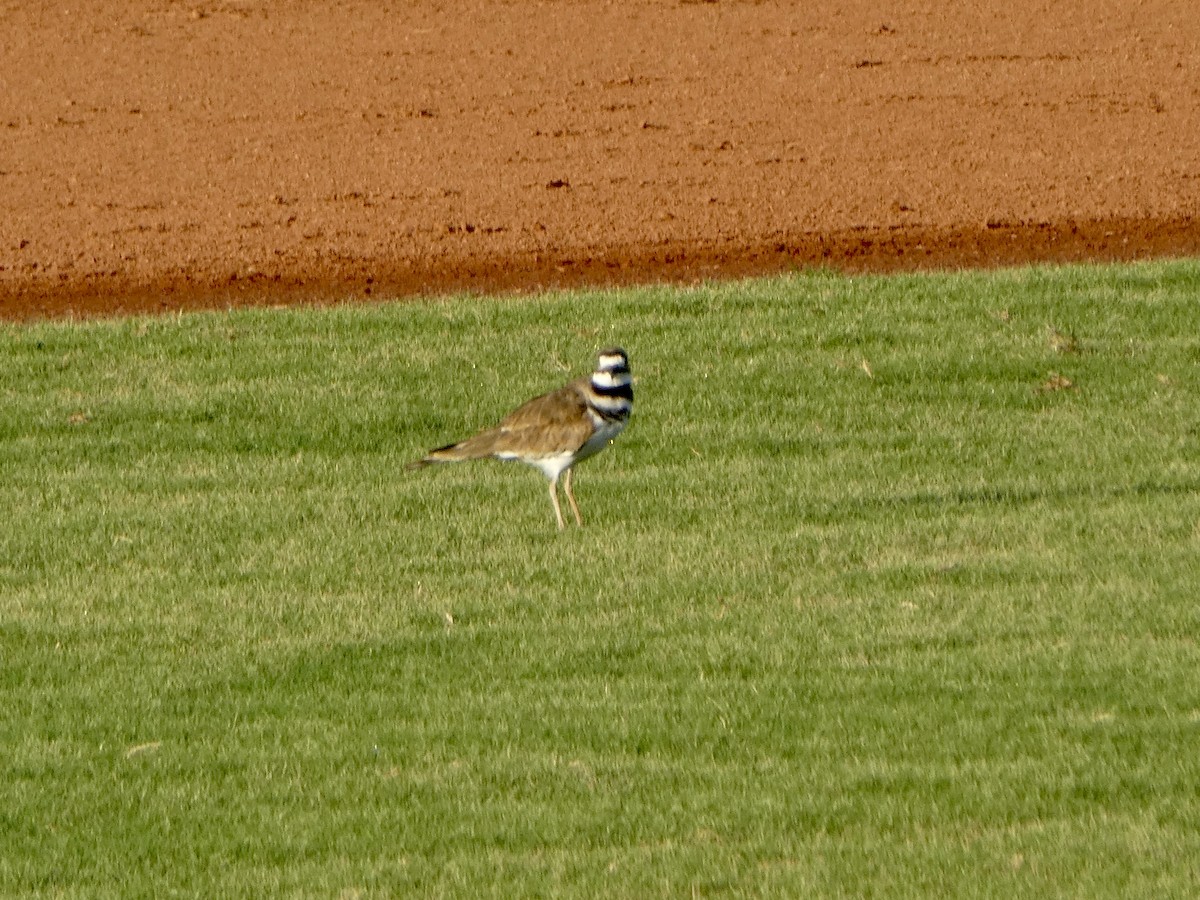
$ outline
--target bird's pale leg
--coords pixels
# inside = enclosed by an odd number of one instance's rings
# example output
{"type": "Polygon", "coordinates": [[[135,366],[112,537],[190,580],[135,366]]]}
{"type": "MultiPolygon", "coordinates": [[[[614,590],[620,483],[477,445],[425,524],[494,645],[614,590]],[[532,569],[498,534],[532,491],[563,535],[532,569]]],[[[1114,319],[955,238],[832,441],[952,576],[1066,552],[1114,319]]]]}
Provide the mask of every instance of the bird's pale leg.
{"type": "Polygon", "coordinates": [[[583,523],[577,503],[573,493],[572,479],[573,469],[569,467],[566,471],[564,484],[566,495],[578,526],[582,527],[583,523]]]}
{"type": "Polygon", "coordinates": [[[556,518],[558,530],[564,530],[565,526],[557,494],[557,477],[549,482],[549,492],[556,518]]]}

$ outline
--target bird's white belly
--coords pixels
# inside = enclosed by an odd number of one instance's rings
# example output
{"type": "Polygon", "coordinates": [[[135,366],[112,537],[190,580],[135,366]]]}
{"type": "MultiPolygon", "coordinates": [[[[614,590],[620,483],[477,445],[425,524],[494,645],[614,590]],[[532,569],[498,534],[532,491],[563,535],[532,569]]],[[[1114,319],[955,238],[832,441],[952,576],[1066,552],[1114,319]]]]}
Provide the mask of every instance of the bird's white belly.
{"type": "Polygon", "coordinates": [[[539,469],[549,481],[555,481],[577,458],[571,453],[564,452],[555,454],[540,456],[528,456],[522,457],[515,454],[496,454],[499,459],[517,459],[539,469]]]}

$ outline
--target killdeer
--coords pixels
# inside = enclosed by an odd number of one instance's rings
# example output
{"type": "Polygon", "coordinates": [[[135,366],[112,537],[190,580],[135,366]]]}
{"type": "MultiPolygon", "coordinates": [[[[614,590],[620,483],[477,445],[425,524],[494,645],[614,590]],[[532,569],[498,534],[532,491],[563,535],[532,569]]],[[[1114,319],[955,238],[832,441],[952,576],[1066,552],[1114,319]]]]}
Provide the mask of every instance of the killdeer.
{"type": "Polygon", "coordinates": [[[495,426],[462,441],[434,449],[406,468],[417,469],[431,464],[489,458],[521,461],[540,469],[549,481],[549,492],[559,531],[565,527],[557,492],[558,479],[565,471],[564,488],[577,524],[583,524],[572,486],[572,468],[576,463],[601,451],[625,428],[631,414],[633,399],[632,381],[627,354],[620,347],[600,351],[595,371],[589,376],[579,378],[556,390],[530,400],[508,415],[495,426]]]}

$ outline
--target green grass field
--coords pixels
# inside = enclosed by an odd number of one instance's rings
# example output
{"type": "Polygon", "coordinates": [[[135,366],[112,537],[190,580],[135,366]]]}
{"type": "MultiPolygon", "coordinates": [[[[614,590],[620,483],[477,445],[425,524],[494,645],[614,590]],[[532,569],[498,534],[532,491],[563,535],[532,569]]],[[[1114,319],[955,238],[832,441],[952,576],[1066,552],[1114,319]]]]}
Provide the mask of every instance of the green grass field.
{"type": "Polygon", "coordinates": [[[1200,888],[1200,262],[880,278],[815,273],[732,285],[0,327],[0,895],[16,897],[329,896],[1189,897],[1200,888]],[[556,533],[542,475],[519,464],[482,463],[405,473],[402,465],[590,367],[600,346],[625,346],[637,378],[634,422],[612,449],[580,466],[575,485],[588,527],[556,533]]]}

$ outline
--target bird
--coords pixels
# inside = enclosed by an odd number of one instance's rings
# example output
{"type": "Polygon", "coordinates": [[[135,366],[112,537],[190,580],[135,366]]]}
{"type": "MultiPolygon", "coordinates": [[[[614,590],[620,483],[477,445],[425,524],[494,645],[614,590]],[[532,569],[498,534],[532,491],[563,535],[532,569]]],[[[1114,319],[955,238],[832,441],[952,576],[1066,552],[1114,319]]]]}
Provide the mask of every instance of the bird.
{"type": "Polygon", "coordinates": [[[595,369],[590,376],[582,376],[555,390],[529,400],[502,419],[499,423],[464,440],[434,449],[408,465],[407,469],[419,469],[430,465],[488,458],[520,461],[538,468],[549,481],[549,493],[558,529],[564,530],[565,524],[558,497],[558,480],[565,472],[564,489],[577,525],[582,528],[583,522],[572,486],[573,465],[604,450],[625,428],[630,418],[633,404],[633,388],[628,356],[622,348],[615,347],[599,351],[595,369]]]}

